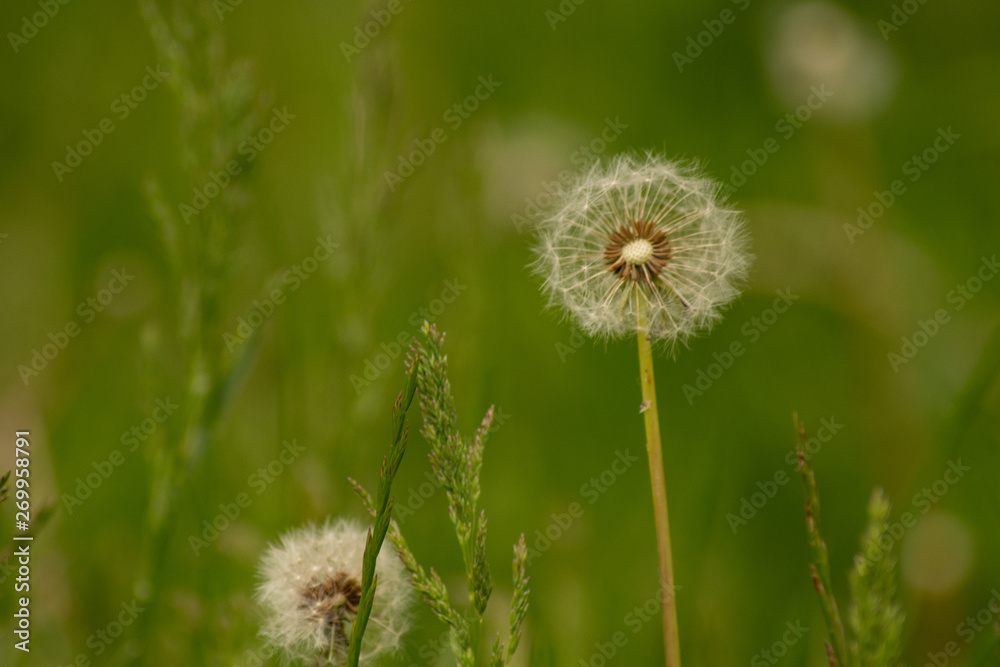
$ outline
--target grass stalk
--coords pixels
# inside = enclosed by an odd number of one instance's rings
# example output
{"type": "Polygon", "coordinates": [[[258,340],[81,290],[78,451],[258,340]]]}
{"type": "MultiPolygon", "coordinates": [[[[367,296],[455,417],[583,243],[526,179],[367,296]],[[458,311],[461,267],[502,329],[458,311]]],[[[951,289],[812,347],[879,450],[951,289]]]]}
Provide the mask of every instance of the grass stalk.
{"type": "Polygon", "coordinates": [[[647,451],[649,462],[659,558],[661,591],[663,607],[663,626],[666,667],[680,667],[679,633],[674,591],[675,591],[666,489],[655,385],[655,380],[652,350],[648,334],[647,307],[644,296],[639,296],[637,309],[638,325],[638,350],[643,404],[642,408],[647,439],[647,451]]]}
{"type": "Polygon", "coordinates": [[[828,658],[832,667],[845,667],[849,665],[844,627],[837,603],[832,591],[829,556],[828,548],[819,530],[820,512],[820,504],[814,471],[808,465],[805,451],[807,437],[804,426],[795,413],[793,417],[797,438],[798,467],[803,483],[806,498],[805,502],[806,524],[813,557],[810,566],[811,576],[820,601],[830,636],[830,640],[827,645],[828,658]]]}

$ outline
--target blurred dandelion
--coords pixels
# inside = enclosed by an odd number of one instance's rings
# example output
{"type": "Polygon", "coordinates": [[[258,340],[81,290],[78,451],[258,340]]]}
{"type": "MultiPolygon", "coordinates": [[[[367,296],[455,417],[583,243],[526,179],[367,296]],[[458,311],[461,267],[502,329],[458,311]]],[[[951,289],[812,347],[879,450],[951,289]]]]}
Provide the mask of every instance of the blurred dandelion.
{"type": "Polygon", "coordinates": [[[773,14],[766,58],[767,69],[775,92],[789,109],[794,109],[804,102],[815,85],[824,84],[834,95],[815,113],[832,122],[851,123],[866,121],[880,112],[892,99],[896,91],[898,76],[898,66],[884,40],[877,38],[873,30],[839,4],[821,0],[789,4],[773,14]]]}
{"type": "MultiPolygon", "coordinates": [[[[362,571],[367,532],[358,522],[342,520],[320,526],[310,524],[285,534],[278,545],[271,546],[262,558],[257,599],[267,615],[260,632],[267,642],[283,652],[288,660],[301,660],[318,664],[345,664],[352,626],[362,597],[362,571]]],[[[361,664],[371,664],[380,657],[397,651],[408,625],[407,613],[413,595],[402,564],[390,549],[379,554],[376,569],[378,580],[372,612],[361,650],[361,664]]]]}
{"type": "Polygon", "coordinates": [[[946,595],[957,589],[968,577],[974,564],[975,546],[971,531],[960,518],[948,512],[935,510],[922,517],[904,541],[901,556],[903,576],[909,586],[918,591],[938,595],[946,595]]]}
{"type": "Polygon", "coordinates": [[[738,295],[751,260],[741,214],[725,204],[719,184],[699,174],[694,167],[674,163],[649,153],[643,158],[625,154],[606,162],[596,162],[565,191],[557,196],[551,215],[541,223],[534,268],[541,276],[551,305],[560,306],[589,336],[615,338],[633,334],[637,335],[642,391],[641,413],[645,422],[660,566],[664,640],[667,667],[680,667],[680,655],[669,523],[651,343],[657,341],[673,346],[720,320],[722,309],[738,295]]]}

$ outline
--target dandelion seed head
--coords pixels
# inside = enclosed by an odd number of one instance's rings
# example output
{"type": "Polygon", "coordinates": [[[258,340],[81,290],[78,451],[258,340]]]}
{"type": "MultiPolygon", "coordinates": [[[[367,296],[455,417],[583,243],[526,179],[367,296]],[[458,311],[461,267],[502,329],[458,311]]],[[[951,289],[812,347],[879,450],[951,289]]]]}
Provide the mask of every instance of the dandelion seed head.
{"type": "Polygon", "coordinates": [[[652,340],[673,345],[709,328],[721,318],[722,309],[737,297],[751,262],[742,214],[728,206],[720,192],[719,184],[701,175],[693,166],[681,165],[651,154],[645,156],[625,155],[594,164],[554,198],[549,215],[540,223],[534,268],[543,279],[550,305],[559,307],[588,335],[599,338],[617,338],[638,332],[640,298],[646,313],[646,330],[652,340]]]}
{"type": "MultiPolygon", "coordinates": [[[[278,544],[270,546],[262,558],[259,572],[261,581],[257,589],[256,599],[266,613],[260,634],[269,644],[280,650],[287,661],[304,661],[308,664],[344,664],[354,620],[361,600],[363,557],[368,531],[356,522],[342,519],[319,526],[310,524],[285,534],[278,544]]],[[[376,567],[377,585],[373,607],[362,645],[361,664],[370,664],[379,657],[399,651],[402,636],[408,628],[407,612],[413,595],[403,568],[391,547],[385,546],[379,555],[376,567]]]]}

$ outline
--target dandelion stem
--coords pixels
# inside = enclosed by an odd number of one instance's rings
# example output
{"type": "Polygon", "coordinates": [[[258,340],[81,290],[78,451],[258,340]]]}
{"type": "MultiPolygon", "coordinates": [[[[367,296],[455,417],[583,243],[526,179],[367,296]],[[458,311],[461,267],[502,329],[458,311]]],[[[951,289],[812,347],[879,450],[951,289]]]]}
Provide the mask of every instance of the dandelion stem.
{"type": "Polygon", "coordinates": [[[644,294],[640,293],[637,300],[638,348],[645,427],[647,438],[647,451],[649,460],[660,569],[661,591],[663,606],[663,625],[666,667],[680,667],[679,635],[674,590],[675,592],[663,458],[655,386],[653,357],[648,332],[647,312],[648,308],[644,294]]]}

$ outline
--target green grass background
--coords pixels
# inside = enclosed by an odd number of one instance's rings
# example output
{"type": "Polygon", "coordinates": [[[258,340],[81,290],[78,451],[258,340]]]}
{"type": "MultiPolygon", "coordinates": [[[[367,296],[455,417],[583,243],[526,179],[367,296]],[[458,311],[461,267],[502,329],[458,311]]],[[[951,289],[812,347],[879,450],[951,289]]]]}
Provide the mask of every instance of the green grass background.
{"type": "MultiPolygon", "coordinates": [[[[580,487],[609,467],[618,452],[643,450],[635,342],[583,343],[557,313],[546,310],[530,270],[532,233],[511,221],[615,117],[628,126],[604,153],[646,149],[699,160],[720,180],[772,135],[790,105],[769,63],[782,60],[781,21],[795,5],[778,1],[664,3],[587,1],[553,29],[545,15],[557,2],[462,3],[403,0],[403,9],[350,65],[339,47],[380,3],[243,3],[218,24],[231,56],[252,61],[258,86],[296,117],[239,178],[254,198],[240,225],[221,317],[231,333],[274,275],[303,260],[327,234],[341,246],[259,329],[253,364],[214,431],[203,463],[180,496],[155,644],[141,658],[144,664],[243,665],[256,643],[255,564],[267,542],[304,521],[363,513],[345,478],[351,474],[372,488],[389,438],[389,408],[404,379],[401,357],[358,392],[350,378],[417,320],[452,279],[468,287],[434,319],[446,332],[461,429],[471,435],[490,403],[509,416],[488,442],[482,488],[497,590],[492,606],[504,628],[512,543],[524,531],[530,542],[575,501],[586,510],[531,566],[532,604],[520,658],[530,665],[601,665],[594,648],[622,630],[629,640],[611,662],[654,665],[663,660],[658,620],[636,627],[628,613],[656,595],[657,573],[648,476],[643,458],[589,505],[580,487]],[[195,557],[188,538],[248,487],[248,477],[277,456],[286,438],[307,448],[214,543],[195,557]],[[385,187],[383,173],[437,126],[448,138],[395,192],[385,187]],[[681,73],[672,57],[728,7],[736,19],[681,73]],[[456,130],[441,116],[490,74],[502,85],[456,130]]],[[[997,3],[930,1],[885,41],[876,22],[892,14],[892,3],[837,3],[853,26],[846,39],[831,21],[803,49],[832,73],[833,100],[859,98],[864,111],[847,117],[831,106],[803,125],[733,197],[746,212],[757,258],[748,288],[715,331],[657,365],[683,654],[688,665],[747,665],[798,620],[810,629],[779,664],[822,665],[824,628],[809,576],[800,486],[792,479],[735,536],[726,518],[780,469],[794,442],[790,414],[798,409],[811,432],[829,416],[844,427],[814,458],[840,603],[872,486],[883,485],[898,512],[914,511],[913,496],[959,458],[972,470],[902,540],[901,592],[907,615],[907,665],[924,665],[951,640],[963,649],[949,664],[971,664],[990,632],[967,647],[956,626],[983,608],[1000,581],[999,393],[996,387],[1000,282],[992,280],[958,313],[946,296],[999,250],[1000,54],[997,3]],[[866,233],[850,242],[843,228],[948,126],[962,136],[866,233]],[[779,288],[800,297],[693,405],[682,392],[772,304],[779,288]],[[887,357],[942,307],[953,316],[913,359],[894,373],[887,357]],[[922,568],[957,579],[938,592],[926,591],[912,573],[922,568]],[[866,46],[861,63],[837,61],[856,37],[866,46]],[[940,512],[958,522],[958,535],[933,530],[940,512]]],[[[181,365],[170,353],[179,297],[141,187],[145,174],[162,177],[172,202],[191,199],[178,177],[178,105],[167,85],[156,89],[61,183],[50,166],[159,60],[135,3],[68,3],[18,52],[0,45],[0,323],[2,468],[12,467],[14,430],[32,429],[34,504],[59,507],[32,547],[32,654],[12,650],[13,576],[3,574],[3,665],[68,665],[81,653],[97,664],[123,664],[134,647],[123,638],[98,658],[87,642],[133,598],[153,450],[181,433],[181,420],[168,420],[72,514],[60,502],[162,398],[183,396],[181,365]],[[17,369],[124,265],[136,279],[26,387],[17,369]]],[[[461,559],[438,492],[403,525],[413,549],[464,597],[461,559]]],[[[421,607],[403,665],[429,665],[443,627],[421,607]]],[[[426,479],[426,446],[415,432],[395,488],[400,503],[426,479]]],[[[16,31],[37,3],[9,0],[0,7],[1,32],[16,31]]],[[[13,506],[2,506],[3,536],[13,531],[13,506]]]]}

